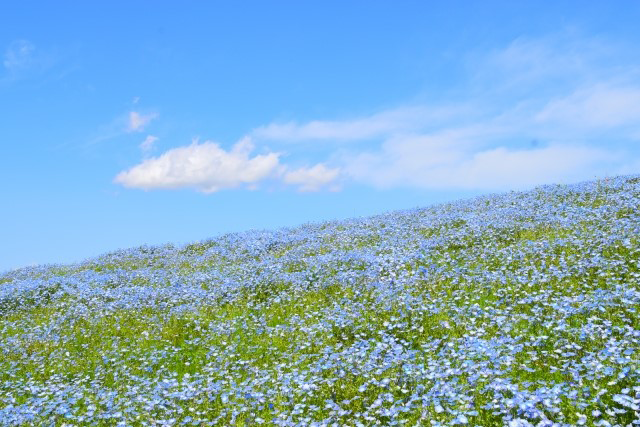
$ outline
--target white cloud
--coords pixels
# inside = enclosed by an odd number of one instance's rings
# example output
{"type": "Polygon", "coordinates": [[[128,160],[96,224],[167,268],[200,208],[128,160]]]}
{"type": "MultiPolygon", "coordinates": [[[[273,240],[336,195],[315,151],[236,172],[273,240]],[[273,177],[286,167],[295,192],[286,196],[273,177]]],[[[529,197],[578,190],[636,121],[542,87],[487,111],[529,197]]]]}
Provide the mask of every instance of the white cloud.
{"type": "Polygon", "coordinates": [[[504,146],[477,149],[473,143],[443,134],[390,141],[384,144],[380,151],[358,154],[347,162],[344,172],[354,180],[367,183],[379,188],[387,188],[400,186],[434,189],[498,190],[523,188],[551,182],[567,182],[591,178],[595,175],[615,172],[624,162],[624,155],[604,149],[578,145],[554,144],[539,148],[511,148],[504,146]]]}
{"type": "Polygon", "coordinates": [[[500,189],[523,188],[547,183],[562,182],[570,182],[589,179],[607,172],[612,165],[621,160],[621,156],[617,153],[598,148],[560,144],[554,144],[546,147],[531,149],[512,149],[501,147],[475,153],[472,158],[457,165],[457,170],[439,170],[437,176],[450,185],[460,188],[479,189],[500,189]]]}
{"type": "Polygon", "coordinates": [[[158,139],[158,137],[152,135],[148,135],[145,139],[140,145],[140,149],[144,152],[146,153],[152,150],[154,144],[158,139]]]}
{"type": "MultiPolygon", "coordinates": [[[[506,83],[530,84],[541,79],[550,79],[558,76],[577,75],[583,75],[588,68],[586,63],[587,58],[599,53],[593,41],[557,36],[542,38],[534,38],[520,37],[514,40],[505,47],[493,51],[480,60],[478,64],[474,64],[481,78],[487,78],[486,73],[493,73],[502,78],[507,76],[506,83]]],[[[504,80],[498,83],[503,84],[504,80]]]]}
{"type": "Polygon", "coordinates": [[[590,130],[594,128],[612,128],[620,126],[634,125],[640,132],[640,85],[613,86],[605,84],[597,84],[589,87],[579,89],[567,96],[552,100],[535,116],[536,120],[542,123],[557,123],[574,128],[585,128],[590,130]]]}
{"type": "Polygon", "coordinates": [[[128,129],[129,132],[135,132],[142,131],[150,122],[158,117],[157,113],[143,114],[135,111],[129,112],[128,129]]]}
{"type": "MultiPolygon", "coordinates": [[[[460,85],[468,91],[457,90],[455,102],[399,107],[345,120],[312,120],[308,122],[272,123],[255,129],[228,152],[211,142],[173,149],[119,174],[114,181],[125,186],[139,188],[193,188],[205,192],[238,187],[253,189],[263,180],[270,179],[297,187],[301,191],[335,190],[348,180],[380,188],[410,187],[428,189],[501,190],[523,188],[545,183],[571,182],[610,174],[640,172],[637,143],[640,137],[640,64],[618,55],[619,46],[609,49],[603,40],[576,39],[573,35],[538,39],[519,39],[502,49],[476,56],[477,69],[460,85]],[[294,155],[300,146],[313,166],[294,169],[280,163],[280,155],[272,152],[251,157],[252,141],[285,144],[294,155]],[[317,157],[325,155],[326,163],[317,157]]],[[[155,115],[144,116],[131,112],[129,130],[141,130],[155,115]]],[[[151,134],[143,145],[152,146],[151,134]]]]}
{"type": "Polygon", "coordinates": [[[287,142],[312,142],[316,153],[323,147],[343,178],[380,188],[403,187],[446,189],[503,190],[553,182],[567,182],[592,178],[596,175],[638,172],[637,142],[640,137],[640,63],[620,45],[610,45],[603,39],[577,37],[575,33],[565,33],[538,39],[519,38],[503,49],[472,56],[474,67],[468,80],[460,84],[468,90],[462,95],[458,89],[456,102],[397,108],[346,120],[313,120],[306,123],[275,123],[255,129],[251,134],[257,139],[287,142]],[[335,143],[365,141],[367,149],[363,151],[362,144],[343,144],[335,151],[335,143]]]}
{"type": "Polygon", "coordinates": [[[3,65],[8,71],[14,72],[28,68],[32,65],[34,60],[33,55],[35,50],[35,46],[27,40],[17,40],[10,44],[10,45],[6,51],[3,60],[3,65]]]}
{"type": "Polygon", "coordinates": [[[518,37],[506,46],[469,57],[468,66],[471,71],[470,81],[474,90],[513,101],[515,96],[538,99],[553,96],[581,85],[591,85],[603,80],[608,80],[633,71],[629,64],[636,60],[628,55],[634,49],[603,38],[581,36],[576,30],[550,34],[540,37],[518,37]]]}
{"type": "MultiPolygon", "coordinates": [[[[284,176],[284,182],[288,184],[299,185],[299,191],[306,192],[317,191],[335,182],[340,172],[338,168],[329,168],[323,164],[318,164],[310,168],[301,168],[287,172],[284,176]]],[[[337,186],[333,185],[329,189],[338,190],[337,186]]]]}
{"type": "Polygon", "coordinates": [[[285,123],[274,123],[255,129],[251,135],[260,139],[284,141],[319,140],[335,140],[344,141],[368,139],[397,133],[399,130],[408,131],[419,129],[428,124],[432,126],[436,123],[440,123],[464,111],[468,112],[468,106],[460,105],[454,108],[443,106],[436,109],[423,106],[406,107],[384,111],[367,117],[345,120],[322,121],[318,120],[301,124],[293,122],[285,123]]]}
{"type": "MultiPolygon", "coordinates": [[[[624,150],[610,148],[606,142],[585,138],[578,142],[576,136],[588,135],[587,131],[597,124],[605,129],[637,123],[630,103],[612,101],[602,103],[601,108],[588,114],[581,102],[570,108],[568,101],[564,109],[556,110],[545,108],[538,114],[531,110],[511,109],[486,118],[483,123],[472,120],[468,123],[462,117],[458,126],[444,127],[435,131],[408,134],[401,130],[396,134],[382,138],[381,144],[366,151],[344,151],[334,156],[334,161],[341,169],[346,178],[378,188],[410,187],[428,189],[499,190],[522,188],[553,182],[569,182],[592,178],[596,175],[619,173],[625,173],[634,168],[624,150]],[[562,123],[541,123],[542,118],[556,120],[562,123]],[[613,115],[618,108],[625,109],[625,114],[613,115]],[[591,119],[594,123],[583,123],[591,119]],[[536,140],[542,136],[542,143],[536,140]],[[552,116],[551,111],[558,113],[552,116]],[[568,115],[562,116],[561,111],[568,115]]],[[[626,137],[629,141],[634,136],[629,132],[626,137]]],[[[620,95],[624,101],[627,96],[620,95]]]]}
{"type": "Polygon", "coordinates": [[[279,154],[271,153],[250,157],[253,146],[249,138],[245,138],[234,145],[230,151],[225,151],[216,143],[208,141],[201,143],[195,142],[188,146],[172,149],[155,158],[148,159],[128,170],[120,173],[115,177],[114,182],[130,188],[151,189],[168,189],[191,188],[207,193],[215,192],[223,189],[234,188],[244,185],[250,186],[277,173],[279,165],[279,154]]]}
{"type": "MultiPolygon", "coordinates": [[[[317,164],[311,167],[291,170],[279,161],[280,154],[271,152],[251,157],[254,146],[250,138],[246,137],[238,142],[227,152],[216,143],[209,141],[202,143],[194,141],[191,145],[172,149],[157,157],[147,159],[128,170],[120,172],[113,181],[128,188],[151,189],[173,189],[192,188],[205,193],[211,193],[224,189],[242,187],[252,190],[257,189],[260,182],[269,179],[298,187],[298,190],[304,192],[319,191],[325,188],[334,191],[339,189],[336,182],[340,172],[338,168],[331,168],[323,164],[317,164]]],[[[149,134],[140,147],[147,152],[158,138],[149,134]]]]}

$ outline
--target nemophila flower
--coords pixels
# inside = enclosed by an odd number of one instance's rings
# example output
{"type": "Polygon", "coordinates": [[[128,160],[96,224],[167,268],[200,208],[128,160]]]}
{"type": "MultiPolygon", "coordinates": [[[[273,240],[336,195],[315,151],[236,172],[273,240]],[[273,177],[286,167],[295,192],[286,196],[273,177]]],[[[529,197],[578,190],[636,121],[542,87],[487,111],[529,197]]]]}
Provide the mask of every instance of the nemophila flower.
{"type": "Polygon", "coordinates": [[[640,178],[620,177],[605,183],[542,187],[530,192],[487,196],[428,208],[396,212],[369,218],[307,225],[293,229],[229,234],[187,246],[144,247],[114,252],[76,265],[29,268],[0,275],[0,403],[0,425],[43,424],[51,417],[86,424],[105,422],[150,425],[228,425],[242,422],[281,425],[401,425],[411,419],[429,420],[432,425],[473,425],[490,416],[494,425],[553,426],[576,424],[610,425],[632,421],[640,403],[638,341],[640,230],[640,178]]]}

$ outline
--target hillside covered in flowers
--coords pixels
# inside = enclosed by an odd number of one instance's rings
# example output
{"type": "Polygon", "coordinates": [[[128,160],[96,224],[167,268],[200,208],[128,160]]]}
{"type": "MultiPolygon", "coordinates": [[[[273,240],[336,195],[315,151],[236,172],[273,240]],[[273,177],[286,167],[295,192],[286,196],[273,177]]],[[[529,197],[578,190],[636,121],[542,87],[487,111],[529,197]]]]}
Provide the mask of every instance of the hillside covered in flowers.
{"type": "Polygon", "coordinates": [[[0,274],[0,426],[256,426],[608,426],[640,425],[640,176],[621,176],[573,185],[553,185],[364,218],[304,225],[296,228],[228,234],[183,246],[140,247],[110,253],[78,264],[31,267],[0,274]]]}

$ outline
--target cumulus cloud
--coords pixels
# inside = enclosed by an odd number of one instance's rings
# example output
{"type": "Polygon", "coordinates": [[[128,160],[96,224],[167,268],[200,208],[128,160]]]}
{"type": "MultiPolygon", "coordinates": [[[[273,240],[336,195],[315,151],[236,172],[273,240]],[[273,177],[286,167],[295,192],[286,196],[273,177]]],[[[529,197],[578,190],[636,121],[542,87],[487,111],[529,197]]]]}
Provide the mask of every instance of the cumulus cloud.
{"type": "Polygon", "coordinates": [[[150,122],[158,117],[157,113],[142,114],[132,110],[129,114],[127,131],[132,132],[138,132],[143,130],[150,122]]]}
{"type": "Polygon", "coordinates": [[[140,145],[140,149],[144,152],[146,153],[152,150],[153,148],[154,143],[158,140],[158,137],[152,135],[148,135],[145,139],[140,145]]]}
{"type": "Polygon", "coordinates": [[[209,141],[202,143],[195,142],[188,146],[172,149],[157,157],[148,159],[128,170],[119,173],[115,178],[114,182],[130,188],[149,189],[169,189],[192,188],[205,193],[212,193],[223,189],[234,188],[244,185],[252,186],[278,172],[279,164],[279,153],[270,153],[251,157],[250,154],[253,149],[253,145],[250,139],[246,138],[237,143],[227,152],[216,143],[209,141]]]}
{"type": "Polygon", "coordinates": [[[325,165],[321,163],[309,168],[300,168],[287,172],[284,176],[284,182],[288,184],[297,185],[300,192],[306,192],[317,191],[325,187],[330,186],[330,189],[337,190],[337,186],[333,185],[338,177],[339,173],[339,168],[329,168],[325,165]]]}

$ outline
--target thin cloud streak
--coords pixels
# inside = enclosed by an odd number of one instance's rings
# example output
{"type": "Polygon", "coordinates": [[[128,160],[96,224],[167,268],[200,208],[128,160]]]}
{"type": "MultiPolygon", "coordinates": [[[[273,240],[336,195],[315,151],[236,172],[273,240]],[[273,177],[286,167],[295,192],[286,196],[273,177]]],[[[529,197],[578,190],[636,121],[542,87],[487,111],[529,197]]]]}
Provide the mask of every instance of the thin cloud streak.
{"type": "Polygon", "coordinates": [[[545,183],[574,181],[613,171],[617,164],[624,164],[624,156],[620,153],[613,153],[607,150],[590,147],[556,144],[545,147],[515,149],[502,146],[489,149],[474,151],[467,144],[448,139],[428,138],[423,137],[409,143],[387,144],[380,151],[360,154],[349,160],[344,173],[356,181],[365,182],[377,188],[409,187],[438,190],[493,190],[520,189],[545,183]]]}
{"type": "Polygon", "coordinates": [[[568,96],[556,99],[550,102],[536,115],[535,120],[541,123],[556,123],[563,124],[572,128],[589,129],[595,129],[600,128],[609,129],[621,126],[635,125],[636,130],[640,131],[640,87],[631,85],[625,86],[612,86],[605,84],[600,84],[589,87],[579,89],[568,96]]]}
{"type": "Polygon", "coordinates": [[[318,164],[310,168],[299,168],[286,173],[283,180],[286,184],[298,185],[298,190],[301,192],[309,192],[318,191],[324,187],[330,186],[329,189],[333,191],[337,191],[341,188],[337,185],[331,185],[336,181],[341,171],[337,168],[329,168],[323,164],[318,164]]]}
{"type": "Polygon", "coordinates": [[[469,112],[468,106],[463,105],[453,107],[444,106],[436,108],[431,108],[424,106],[411,106],[388,110],[366,117],[349,120],[341,120],[327,121],[317,120],[301,124],[293,122],[285,123],[273,123],[256,129],[250,134],[257,139],[270,140],[289,142],[315,140],[351,141],[374,138],[396,134],[399,130],[408,131],[413,131],[424,128],[427,124],[433,125],[438,123],[442,123],[464,112],[469,112]]]}
{"type": "Polygon", "coordinates": [[[580,39],[572,35],[563,34],[539,39],[517,39],[502,50],[496,50],[476,59],[477,68],[469,79],[469,94],[456,104],[420,106],[394,109],[355,119],[301,123],[271,124],[252,131],[256,139],[275,140],[305,144],[320,140],[329,150],[332,165],[341,169],[345,179],[381,188],[410,187],[429,189],[499,190],[525,187],[550,182],[589,179],[595,175],[633,172],[638,165],[632,153],[640,134],[640,93],[639,64],[611,57],[620,47],[608,49],[605,41],[598,39],[580,39]],[[364,141],[368,144],[365,151],[355,144],[342,144],[339,150],[331,149],[337,143],[364,141]],[[618,146],[613,149],[603,135],[616,139],[618,146]]]}
{"type": "Polygon", "coordinates": [[[151,135],[148,135],[145,139],[140,145],[140,149],[145,153],[146,153],[150,152],[153,148],[154,144],[159,138],[155,136],[151,135]]]}
{"type": "Polygon", "coordinates": [[[11,42],[6,48],[0,60],[0,89],[7,86],[23,81],[42,82],[61,79],[67,75],[71,69],[69,68],[64,69],[58,68],[56,73],[52,73],[54,66],[60,62],[60,53],[52,49],[43,49],[39,48],[29,40],[19,39],[11,42]]]}
{"type": "Polygon", "coordinates": [[[128,126],[127,128],[128,132],[139,132],[144,130],[144,129],[150,122],[158,117],[157,113],[142,114],[132,110],[129,114],[128,126]]]}
{"type": "Polygon", "coordinates": [[[17,40],[12,42],[5,52],[3,60],[3,66],[10,72],[17,72],[28,68],[34,64],[34,56],[35,46],[30,42],[26,40],[17,40]]]}

